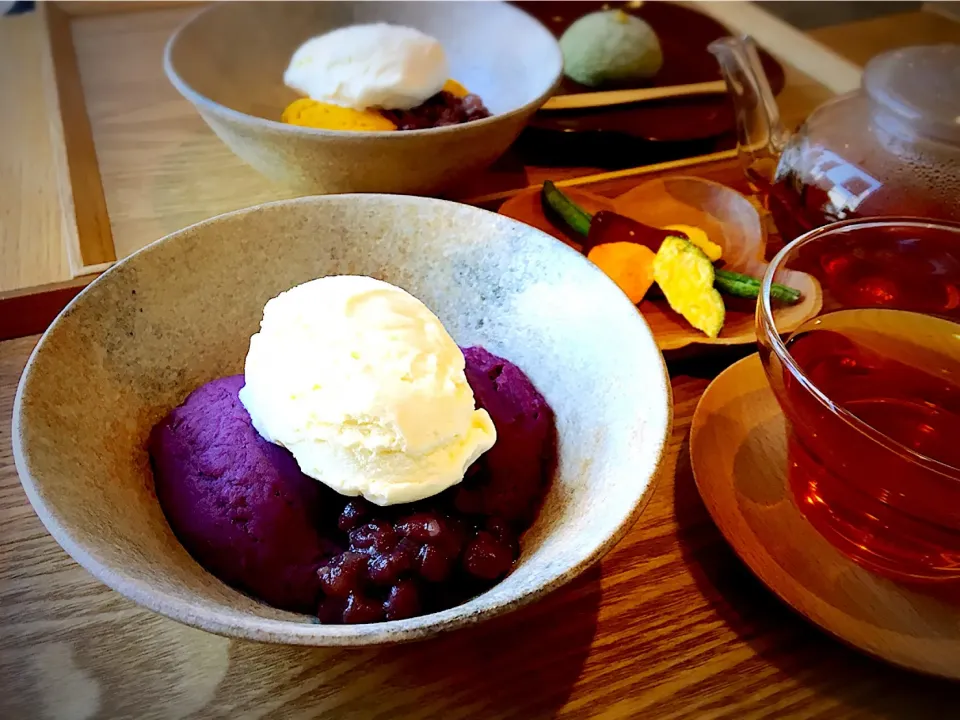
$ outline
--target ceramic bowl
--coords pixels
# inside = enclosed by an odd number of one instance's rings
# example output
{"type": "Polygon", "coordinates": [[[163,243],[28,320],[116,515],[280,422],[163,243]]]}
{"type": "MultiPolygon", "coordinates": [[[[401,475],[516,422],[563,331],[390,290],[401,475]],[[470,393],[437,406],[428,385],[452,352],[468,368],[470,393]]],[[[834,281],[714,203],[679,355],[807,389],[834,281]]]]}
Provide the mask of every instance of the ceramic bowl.
{"type": "Polygon", "coordinates": [[[214,132],[240,157],[273,181],[308,193],[369,192],[435,194],[486,167],[509,147],[529,118],[552,93],[562,74],[562,59],[556,38],[534,18],[508,4],[485,2],[263,2],[215,3],[180,28],[168,42],[164,59],[165,72],[178,91],[193,104],[214,132]],[[283,74],[295,49],[308,38],[341,26],[382,21],[414,27],[439,39],[447,52],[451,76],[482,98],[493,117],[460,125],[416,131],[368,132],[339,132],[297,127],[279,122],[282,110],[299,95],[284,85],[283,74]]]}
{"type": "Polygon", "coordinates": [[[671,421],[670,385],[663,360],[647,324],[616,286],[581,255],[538,230],[494,213],[446,201],[408,196],[337,195],[272,203],[213,218],[157,241],[114,266],[80,294],[45,332],[24,371],[15,403],[13,438],[15,460],[27,495],[49,532],[77,561],[106,584],[147,607],[182,622],[222,634],[272,642],[321,645],[362,645],[411,640],[474,623],[530,602],[573,578],[604,554],[634,523],[651,493],[671,421]],[[318,625],[312,618],[274,610],[224,585],[199,566],[176,540],[155,497],[146,444],[151,427],[201,383],[242,371],[250,336],[257,330],[265,301],[291,286],[329,274],[366,274],[394,283],[422,299],[436,313],[460,345],[480,344],[524,369],[556,413],[559,458],[555,478],[537,521],[522,539],[522,554],[513,572],[493,589],[456,608],[407,620],[350,626],[318,625]]]}

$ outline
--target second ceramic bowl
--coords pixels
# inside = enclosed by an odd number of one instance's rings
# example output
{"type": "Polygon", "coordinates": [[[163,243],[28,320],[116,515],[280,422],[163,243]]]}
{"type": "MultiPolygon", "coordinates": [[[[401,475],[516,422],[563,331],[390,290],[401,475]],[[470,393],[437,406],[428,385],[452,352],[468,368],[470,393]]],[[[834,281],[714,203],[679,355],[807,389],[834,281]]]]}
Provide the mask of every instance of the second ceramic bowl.
{"type": "Polygon", "coordinates": [[[243,2],[213,4],[174,33],[165,50],[164,69],[176,89],[195,106],[208,125],[237,155],[272,180],[306,193],[379,192],[433,195],[488,166],[510,146],[529,118],[552,93],[562,74],[562,59],[557,41],[537,20],[509,4],[488,2],[243,2]],[[417,131],[367,132],[325,131],[280,123],[281,111],[299,95],[283,84],[283,74],[296,47],[311,37],[344,25],[383,22],[414,27],[440,40],[448,56],[451,77],[481,97],[493,116],[469,123],[417,131]]]}
{"type": "Polygon", "coordinates": [[[645,322],[618,288],[582,256],[536,229],[483,210],[435,199],[376,195],[336,195],[274,203],[217,217],[168,236],[115,265],[86,289],[57,318],[40,341],[22,376],[14,411],[13,446],[17,467],[30,501],[53,536],[81,564],[107,584],[145,606],[186,623],[223,634],[273,642],[320,645],[363,645],[411,640],[467,625],[523,605],[570,580],[605,553],[629,528],[649,499],[670,430],[670,386],[663,360],[645,322]],[[192,559],[171,531],[155,495],[146,444],[151,427],[198,386],[216,377],[241,372],[247,348],[269,298],[308,279],[333,274],[368,274],[403,287],[427,303],[460,345],[479,344],[523,368],[551,405],[556,417],[559,458],[554,480],[535,525],[522,537],[522,554],[512,573],[490,590],[455,608],[409,619],[363,625],[320,625],[312,618],[273,609],[221,583],[192,559]]]}

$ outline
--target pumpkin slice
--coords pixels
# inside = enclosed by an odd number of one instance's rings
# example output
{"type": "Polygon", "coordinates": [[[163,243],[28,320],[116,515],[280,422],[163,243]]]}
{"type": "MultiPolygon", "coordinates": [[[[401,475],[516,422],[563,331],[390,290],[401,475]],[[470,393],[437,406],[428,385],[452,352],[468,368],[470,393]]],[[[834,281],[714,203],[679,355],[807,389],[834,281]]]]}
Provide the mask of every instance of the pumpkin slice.
{"type": "Polygon", "coordinates": [[[712,338],[716,338],[722,329],[725,318],[725,307],[721,296],[714,286],[714,267],[707,255],[699,248],[687,240],[676,237],[668,237],[663,242],[654,259],[653,268],[654,277],[672,309],[680,314],[695,328],[712,338]]]}
{"type": "Polygon", "coordinates": [[[653,266],[656,254],[646,246],[628,242],[617,242],[599,245],[591,249],[587,257],[615,282],[634,304],[640,303],[654,282],[653,266]]]}

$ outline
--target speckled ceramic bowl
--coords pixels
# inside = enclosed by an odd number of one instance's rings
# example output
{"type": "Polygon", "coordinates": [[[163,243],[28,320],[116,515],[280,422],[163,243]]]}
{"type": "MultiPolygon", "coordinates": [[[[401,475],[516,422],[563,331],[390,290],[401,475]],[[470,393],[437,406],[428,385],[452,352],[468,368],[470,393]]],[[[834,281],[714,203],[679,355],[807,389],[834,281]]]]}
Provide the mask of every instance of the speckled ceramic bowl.
{"type": "Polygon", "coordinates": [[[167,45],[164,61],[166,73],[178,91],[193,104],[217,135],[239,156],[272,180],[308,193],[367,192],[435,194],[489,165],[507,149],[529,118],[550,95],[562,76],[562,59],[556,38],[535,19],[508,4],[487,2],[260,2],[214,3],[176,32],[167,45]],[[339,132],[296,127],[279,122],[282,110],[299,95],[283,85],[283,74],[296,47],[309,38],[340,26],[372,22],[385,22],[415,27],[441,40],[449,59],[451,76],[482,98],[493,117],[460,125],[417,131],[371,132],[339,132]]]}
{"type": "Polygon", "coordinates": [[[670,387],[662,357],[643,317],[606,276],[574,250],[538,230],[493,213],[446,201],[406,196],[339,195],[273,203],[213,218],[164,238],[118,263],[79,295],[44,333],[23,374],[15,403],[13,437],[15,460],[27,495],[48,530],[76,560],[107,585],[159,613],[217,633],[273,642],[324,645],[361,645],[412,640],[476,622],[528,603],[573,578],[609,550],[634,522],[649,498],[671,423],[670,387]],[[257,330],[265,301],[293,285],[328,274],[367,274],[404,287],[434,310],[460,345],[479,344],[523,368],[553,407],[558,425],[559,461],[556,476],[538,520],[522,539],[522,555],[514,571],[496,587],[459,607],[407,620],[352,626],[328,626],[268,607],[222,584],[193,561],[171,532],[154,494],[146,444],[150,428],[199,385],[220,376],[241,372],[250,336],[257,330]]]}

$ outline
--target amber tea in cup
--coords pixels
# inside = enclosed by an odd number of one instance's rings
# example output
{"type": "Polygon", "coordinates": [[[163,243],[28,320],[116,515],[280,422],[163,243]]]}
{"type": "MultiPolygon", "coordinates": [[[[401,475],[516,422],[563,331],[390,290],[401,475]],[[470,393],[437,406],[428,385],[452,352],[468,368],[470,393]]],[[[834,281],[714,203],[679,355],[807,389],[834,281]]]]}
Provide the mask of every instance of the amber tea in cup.
{"type": "Polygon", "coordinates": [[[769,266],[757,310],[758,336],[766,372],[788,422],[788,482],[802,514],[835,546],[863,566],[899,580],[960,580],[960,224],[888,218],[837,223],[809,232],[784,248],[769,266]],[[804,271],[819,280],[824,300],[819,314],[785,337],[776,332],[768,288],[788,270],[804,271]]]}

